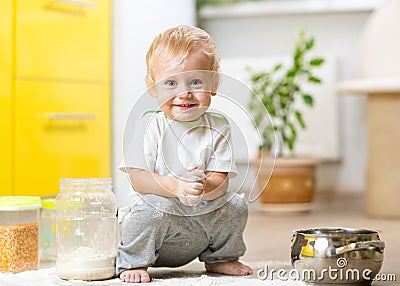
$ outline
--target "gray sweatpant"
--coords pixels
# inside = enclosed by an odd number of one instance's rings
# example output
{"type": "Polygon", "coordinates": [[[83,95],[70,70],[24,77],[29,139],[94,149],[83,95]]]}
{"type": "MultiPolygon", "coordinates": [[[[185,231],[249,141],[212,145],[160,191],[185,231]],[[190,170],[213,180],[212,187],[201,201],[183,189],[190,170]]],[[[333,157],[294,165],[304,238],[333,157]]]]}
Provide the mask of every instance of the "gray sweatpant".
{"type": "Polygon", "coordinates": [[[184,205],[176,198],[167,198],[149,194],[143,195],[143,199],[130,206],[130,210],[122,220],[122,226],[121,241],[118,247],[118,253],[116,261],[116,274],[118,275],[125,270],[141,267],[176,267],[184,265],[198,257],[200,261],[210,264],[232,260],[236,260],[245,253],[246,248],[243,239],[243,232],[248,218],[248,206],[246,198],[242,195],[228,193],[214,201],[202,202],[201,212],[196,212],[196,207],[189,207],[184,205]]]}

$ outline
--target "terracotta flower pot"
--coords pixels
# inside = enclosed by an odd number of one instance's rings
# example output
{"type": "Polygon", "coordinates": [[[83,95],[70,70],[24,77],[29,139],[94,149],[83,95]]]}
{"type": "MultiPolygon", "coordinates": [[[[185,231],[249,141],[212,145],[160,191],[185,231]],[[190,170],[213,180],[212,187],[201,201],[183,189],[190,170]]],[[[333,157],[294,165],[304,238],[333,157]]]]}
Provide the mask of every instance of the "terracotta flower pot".
{"type": "Polygon", "coordinates": [[[267,184],[264,176],[269,176],[273,162],[272,160],[264,160],[260,167],[258,182],[258,186],[262,192],[260,199],[260,208],[267,211],[306,211],[312,209],[312,201],[314,196],[315,182],[315,168],[319,161],[315,158],[295,157],[278,157],[275,161],[272,174],[267,184]]]}

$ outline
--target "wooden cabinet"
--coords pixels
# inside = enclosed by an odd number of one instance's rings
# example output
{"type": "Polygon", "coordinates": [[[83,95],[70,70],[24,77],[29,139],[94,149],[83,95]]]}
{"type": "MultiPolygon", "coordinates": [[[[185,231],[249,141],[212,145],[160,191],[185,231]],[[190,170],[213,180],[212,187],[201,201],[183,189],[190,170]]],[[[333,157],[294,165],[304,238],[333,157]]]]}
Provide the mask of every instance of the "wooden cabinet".
{"type": "Polygon", "coordinates": [[[10,195],[12,187],[12,160],[11,137],[11,81],[0,80],[0,131],[1,135],[0,144],[0,182],[1,188],[0,195],[10,195]]]}
{"type": "Polygon", "coordinates": [[[11,170],[12,166],[11,157],[12,159],[11,151],[11,115],[12,117],[11,108],[12,80],[12,18],[12,0],[2,0],[0,3],[0,132],[1,136],[0,143],[0,184],[1,188],[0,195],[8,195],[11,193],[12,185],[12,174],[11,170]]]}
{"type": "Polygon", "coordinates": [[[4,83],[11,81],[12,67],[12,0],[2,0],[0,3],[0,28],[1,26],[0,33],[0,82],[4,83]]]}
{"type": "Polygon", "coordinates": [[[110,79],[110,31],[111,27],[110,14],[110,0],[16,0],[16,41],[17,45],[15,51],[17,60],[15,70],[16,74],[20,77],[39,78],[68,79],[102,81],[110,79]]]}
{"type": "Polygon", "coordinates": [[[0,5],[0,60],[0,114],[2,138],[0,142],[0,171],[1,195],[29,195],[52,196],[59,192],[59,178],[78,177],[111,177],[111,134],[110,47],[111,43],[110,28],[110,0],[91,0],[87,2],[76,0],[1,0],[0,5]]]}
{"type": "Polygon", "coordinates": [[[43,195],[56,194],[59,189],[59,179],[67,177],[109,177],[111,162],[110,136],[109,87],[105,85],[100,85],[76,83],[49,83],[37,81],[17,82],[15,98],[15,123],[14,127],[15,139],[15,195],[29,194],[33,188],[35,195],[43,195]]]}

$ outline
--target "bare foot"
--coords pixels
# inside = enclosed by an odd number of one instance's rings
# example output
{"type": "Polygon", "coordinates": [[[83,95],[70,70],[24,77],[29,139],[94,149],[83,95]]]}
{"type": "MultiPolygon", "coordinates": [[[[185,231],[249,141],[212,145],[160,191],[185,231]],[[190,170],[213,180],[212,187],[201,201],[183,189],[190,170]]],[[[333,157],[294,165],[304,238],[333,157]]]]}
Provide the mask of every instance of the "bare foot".
{"type": "Polygon", "coordinates": [[[124,282],[135,283],[144,283],[152,281],[147,271],[147,268],[135,268],[137,269],[132,269],[124,271],[120,274],[120,280],[124,282]]]}
{"type": "Polygon", "coordinates": [[[254,272],[253,271],[250,267],[238,261],[226,261],[228,262],[224,262],[212,264],[205,264],[205,267],[207,271],[211,272],[224,274],[238,276],[243,276],[250,275],[254,272]]]}

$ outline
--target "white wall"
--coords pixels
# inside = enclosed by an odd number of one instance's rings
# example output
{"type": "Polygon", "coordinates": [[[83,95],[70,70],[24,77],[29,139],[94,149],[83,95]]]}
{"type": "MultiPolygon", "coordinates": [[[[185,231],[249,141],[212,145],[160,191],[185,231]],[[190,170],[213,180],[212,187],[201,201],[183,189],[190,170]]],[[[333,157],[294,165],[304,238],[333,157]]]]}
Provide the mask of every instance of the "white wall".
{"type": "MultiPolygon", "coordinates": [[[[337,61],[337,80],[341,81],[359,77],[356,66],[359,35],[371,11],[367,9],[348,11],[325,10],[321,14],[317,11],[301,13],[301,6],[299,11],[286,13],[255,13],[251,16],[234,12],[229,16],[201,11],[199,25],[210,33],[214,38],[219,48],[222,58],[246,57],[250,56],[259,57],[282,56],[292,52],[293,42],[298,30],[302,28],[315,37],[317,42],[315,53],[334,55],[337,61]]],[[[366,99],[361,96],[346,96],[337,94],[339,102],[339,128],[340,162],[322,163],[318,169],[317,184],[319,190],[360,191],[365,190],[366,152],[366,116],[365,109],[366,99]]]]}
{"type": "MultiPolygon", "coordinates": [[[[336,59],[327,54],[318,54],[318,56],[324,57],[325,61],[324,65],[318,68],[318,77],[322,79],[323,84],[319,85],[312,85],[304,81],[303,88],[306,92],[315,95],[315,102],[313,108],[309,108],[301,101],[296,102],[296,108],[303,111],[303,115],[307,128],[297,130],[297,138],[295,150],[296,155],[314,157],[318,158],[322,161],[337,161],[340,157],[339,147],[338,116],[338,98],[335,91],[337,72],[336,63],[336,59]]],[[[257,57],[250,55],[247,57],[224,57],[221,62],[222,69],[222,73],[231,76],[245,84],[247,86],[247,90],[236,91],[228,96],[236,96],[235,100],[245,108],[248,104],[252,92],[249,72],[245,69],[248,67],[258,71],[265,70],[272,70],[277,63],[282,63],[287,64],[291,62],[291,56],[283,57],[277,57],[271,56],[265,57],[257,57]]],[[[244,148],[239,148],[235,155],[236,162],[240,161],[243,157],[241,153],[253,151],[253,160],[260,143],[253,139],[253,144],[249,147],[253,150],[244,150],[244,148]]],[[[253,124],[241,124],[240,129],[249,133],[246,129],[250,129],[256,133],[253,124]]],[[[223,103],[222,107],[224,111],[230,107],[223,103]]],[[[237,111],[231,112],[237,116],[237,111]]],[[[215,97],[212,102],[219,98],[215,97]]],[[[283,151],[288,153],[288,149],[283,151]]]]}
{"type": "Polygon", "coordinates": [[[144,76],[145,78],[145,55],[152,40],[157,34],[170,27],[182,24],[186,24],[195,25],[196,19],[195,0],[148,0],[144,1],[134,0],[113,0],[113,68],[112,74],[113,82],[112,96],[113,132],[113,166],[112,166],[114,186],[114,190],[117,194],[119,207],[128,201],[130,190],[130,186],[128,178],[118,170],[118,166],[122,158],[122,141],[125,122],[131,107],[137,98],[144,93],[145,89],[144,76]]]}

